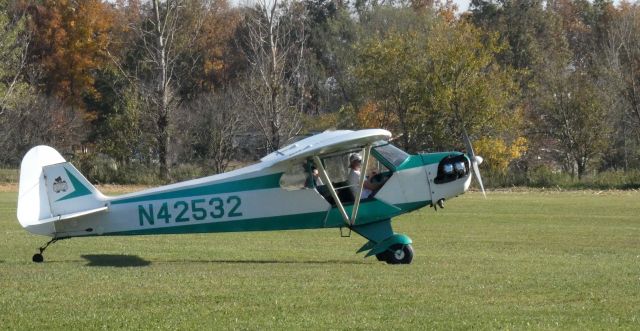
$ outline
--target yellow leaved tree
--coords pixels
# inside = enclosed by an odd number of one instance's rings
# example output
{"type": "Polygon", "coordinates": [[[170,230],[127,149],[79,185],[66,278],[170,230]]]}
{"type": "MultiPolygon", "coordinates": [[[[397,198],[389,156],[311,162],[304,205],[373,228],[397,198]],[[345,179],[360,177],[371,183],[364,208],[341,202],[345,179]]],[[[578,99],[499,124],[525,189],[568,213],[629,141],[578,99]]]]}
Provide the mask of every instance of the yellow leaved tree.
{"type": "Polygon", "coordinates": [[[508,144],[503,138],[495,138],[485,137],[478,140],[474,141],[474,149],[476,154],[482,156],[484,160],[483,164],[483,168],[489,169],[491,173],[505,174],[510,163],[519,158],[527,151],[527,139],[523,137],[519,137],[508,144]]]}

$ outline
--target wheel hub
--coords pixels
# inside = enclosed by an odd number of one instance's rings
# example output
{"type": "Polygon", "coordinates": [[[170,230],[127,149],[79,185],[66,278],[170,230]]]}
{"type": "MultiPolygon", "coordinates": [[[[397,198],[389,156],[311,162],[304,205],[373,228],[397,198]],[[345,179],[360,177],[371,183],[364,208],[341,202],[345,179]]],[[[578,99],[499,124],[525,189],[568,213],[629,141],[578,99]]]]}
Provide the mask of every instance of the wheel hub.
{"type": "Polygon", "coordinates": [[[394,254],[395,259],[400,260],[404,259],[405,255],[405,253],[403,249],[399,249],[395,251],[394,254]]]}

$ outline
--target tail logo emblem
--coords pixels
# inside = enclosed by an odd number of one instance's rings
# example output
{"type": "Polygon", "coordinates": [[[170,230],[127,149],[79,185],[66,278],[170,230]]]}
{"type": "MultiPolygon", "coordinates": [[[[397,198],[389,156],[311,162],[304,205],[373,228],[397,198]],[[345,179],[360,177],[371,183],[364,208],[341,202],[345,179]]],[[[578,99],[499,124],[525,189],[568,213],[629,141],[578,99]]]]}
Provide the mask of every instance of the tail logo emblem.
{"type": "Polygon", "coordinates": [[[66,192],[68,188],[68,185],[66,181],[64,181],[60,176],[56,178],[55,179],[53,183],[53,190],[55,193],[66,192]]]}

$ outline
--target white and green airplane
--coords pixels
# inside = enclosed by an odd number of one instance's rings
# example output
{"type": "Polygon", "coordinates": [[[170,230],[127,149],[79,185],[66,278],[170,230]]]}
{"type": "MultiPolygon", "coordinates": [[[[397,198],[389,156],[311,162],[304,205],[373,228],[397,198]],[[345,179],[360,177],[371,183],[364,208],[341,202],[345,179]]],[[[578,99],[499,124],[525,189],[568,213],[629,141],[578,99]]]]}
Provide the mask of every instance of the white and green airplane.
{"type": "Polygon", "coordinates": [[[77,237],[283,230],[298,229],[343,228],[355,232],[368,240],[358,252],[364,252],[390,264],[409,264],[413,257],[412,240],[405,235],[394,233],[390,222],[393,217],[427,206],[442,207],[445,200],[463,194],[470,185],[472,168],[482,188],[478,165],[483,159],[474,154],[466,133],[467,155],[460,152],[445,152],[410,155],[389,143],[391,133],[381,128],[355,131],[327,131],[298,141],[264,157],[260,162],[234,171],[114,197],[104,196],[71,164],[54,149],[47,146],[35,146],[22,158],[17,215],[20,224],[31,233],[52,237],[33,257],[33,262],[42,262],[44,249],[58,240],[77,237]],[[348,180],[351,162],[355,152],[361,161],[360,173],[364,174],[355,185],[348,180]],[[367,198],[357,199],[365,189],[365,180],[377,187],[367,198]]]}

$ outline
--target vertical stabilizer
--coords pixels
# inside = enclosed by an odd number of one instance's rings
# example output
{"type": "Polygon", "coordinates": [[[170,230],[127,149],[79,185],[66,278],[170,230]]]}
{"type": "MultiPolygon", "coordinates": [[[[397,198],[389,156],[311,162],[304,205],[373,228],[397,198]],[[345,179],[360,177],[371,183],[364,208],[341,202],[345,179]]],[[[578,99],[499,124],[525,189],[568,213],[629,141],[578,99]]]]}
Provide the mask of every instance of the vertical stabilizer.
{"type": "Polygon", "coordinates": [[[55,234],[54,222],[85,211],[98,209],[105,206],[105,197],[92,185],[87,180],[74,166],[69,163],[53,148],[46,146],[38,146],[31,149],[22,160],[21,166],[17,215],[20,224],[32,233],[51,236],[55,234]]]}

